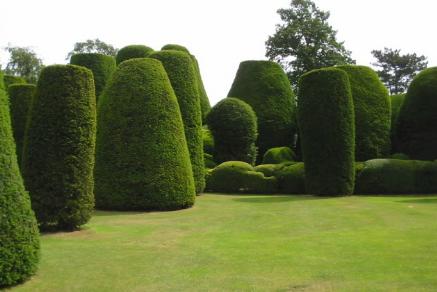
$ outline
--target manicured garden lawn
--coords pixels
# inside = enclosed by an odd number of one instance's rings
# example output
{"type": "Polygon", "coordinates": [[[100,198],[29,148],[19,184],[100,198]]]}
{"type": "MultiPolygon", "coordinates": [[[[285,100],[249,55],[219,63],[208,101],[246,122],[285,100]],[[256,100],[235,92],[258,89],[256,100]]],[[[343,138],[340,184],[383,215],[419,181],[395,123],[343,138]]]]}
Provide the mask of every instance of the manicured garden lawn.
{"type": "Polygon", "coordinates": [[[224,290],[323,291],[432,291],[437,289],[437,196],[389,196],[326,198],[306,196],[233,196],[208,194],[199,197],[194,208],[182,211],[145,213],[97,212],[81,232],[48,234],[42,237],[42,259],[38,274],[25,284],[16,287],[11,290],[36,291],[146,291],[171,290],[220,291],[224,290]]]}

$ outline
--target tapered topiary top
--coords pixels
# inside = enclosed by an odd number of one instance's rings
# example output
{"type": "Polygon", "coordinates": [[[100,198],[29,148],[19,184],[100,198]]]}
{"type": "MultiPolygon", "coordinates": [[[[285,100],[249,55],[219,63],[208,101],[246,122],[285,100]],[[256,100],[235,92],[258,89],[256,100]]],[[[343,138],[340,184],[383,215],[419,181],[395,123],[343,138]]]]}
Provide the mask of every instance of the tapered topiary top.
{"type": "Polygon", "coordinates": [[[123,61],[135,58],[144,58],[148,56],[152,51],[153,53],[153,49],[144,45],[130,45],[124,47],[119,50],[116,56],[116,64],[118,65],[123,61]]]}

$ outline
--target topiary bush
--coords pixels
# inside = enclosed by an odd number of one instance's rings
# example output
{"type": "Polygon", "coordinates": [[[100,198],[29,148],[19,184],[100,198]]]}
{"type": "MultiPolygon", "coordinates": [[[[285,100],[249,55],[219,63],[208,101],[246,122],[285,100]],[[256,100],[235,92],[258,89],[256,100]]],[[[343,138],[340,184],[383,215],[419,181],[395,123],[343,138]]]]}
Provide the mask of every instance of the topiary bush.
{"type": "Polygon", "coordinates": [[[258,161],[260,161],[267,150],[271,148],[285,146],[292,147],[296,131],[295,112],[295,98],[293,93],[287,76],[283,70],[277,63],[269,61],[245,61],[240,64],[235,78],[231,88],[228,94],[229,97],[236,97],[246,102],[252,107],[256,114],[258,119],[258,128],[259,134],[257,144],[259,157],[258,161]]]}
{"type": "Polygon", "coordinates": [[[99,97],[116,68],[116,65],[114,57],[106,55],[95,53],[82,53],[73,55],[70,60],[70,64],[82,66],[90,69],[93,73],[94,80],[96,93],[96,99],[99,97]]]}
{"type": "Polygon", "coordinates": [[[195,72],[191,58],[188,54],[180,51],[169,50],[152,53],[150,57],[161,61],[167,73],[177,98],[181,113],[184,126],[186,139],[188,146],[197,194],[202,193],[205,187],[204,159],[203,152],[202,125],[200,103],[195,72]]]}
{"type": "Polygon", "coordinates": [[[257,121],[255,113],[249,105],[240,99],[228,97],[216,104],[211,110],[207,117],[207,124],[213,135],[215,143],[214,155],[214,162],[221,163],[227,161],[243,161],[252,164],[255,162],[256,154],[256,148],[255,144],[257,136],[257,121]]]}
{"type": "Polygon", "coordinates": [[[390,96],[391,102],[391,133],[390,135],[391,139],[392,153],[396,152],[398,148],[396,140],[396,131],[399,112],[405,98],[405,94],[396,94],[398,95],[394,95],[390,96]]]}
{"type": "Polygon", "coordinates": [[[176,44],[166,44],[168,45],[164,45],[161,49],[162,51],[167,50],[174,50],[184,52],[188,54],[190,54],[190,51],[184,46],[176,44]]]}
{"type": "Polygon", "coordinates": [[[35,273],[39,259],[39,233],[34,213],[31,208],[29,196],[24,187],[22,178],[18,168],[8,104],[3,82],[3,75],[0,71],[0,180],[0,288],[17,284],[25,280],[35,273]]]}
{"type": "Polygon", "coordinates": [[[325,68],[311,71],[303,75],[299,81],[298,109],[297,114],[301,140],[301,144],[305,166],[306,187],[307,193],[322,195],[347,195],[352,194],[354,187],[354,147],[355,143],[354,126],[354,113],[352,97],[348,77],[345,71],[334,68],[325,68]]]}
{"type": "Polygon", "coordinates": [[[120,210],[170,210],[191,207],[195,202],[195,189],[192,171],[186,139],[184,133],[184,128],[178,103],[169,79],[161,62],[154,59],[145,58],[125,61],[117,69],[102,96],[99,105],[98,126],[96,152],[95,185],[96,206],[101,209],[120,210]]]}
{"type": "Polygon", "coordinates": [[[343,70],[348,74],[349,80],[351,86],[355,115],[355,159],[358,161],[364,161],[375,158],[382,157],[390,154],[390,139],[391,117],[390,99],[386,88],[380,80],[376,72],[370,68],[365,66],[347,65],[342,66],[337,66],[336,68],[343,70]]]}
{"type": "Polygon", "coordinates": [[[202,136],[204,153],[207,153],[212,155],[214,152],[215,145],[214,138],[211,132],[207,126],[208,125],[203,125],[202,130],[202,136]]]}
{"type": "Polygon", "coordinates": [[[21,77],[17,76],[9,75],[4,75],[3,79],[4,83],[4,86],[6,90],[7,90],[10,85],[13,84],[25,84],[27,83],[25,79],[21,77]]]}
{"type": "Polygon", "coordinates": [[[205,168],[207,169],[211,169],[216,167],[217,165],[213,159],[213,157],[212,155],[208,153],[204,153],[204,158],[205,168]]]}
{"type": "Polygon", "coordinates": [[[437,159],[437,114],[437,67],[433,67],[424,70],[415,77],[409,87],[403,103],[400,109],[396,130],[396,139],[397,147],[396,151],[404,153],[413,159],[426,160],[432,160],[437,159]]]}
{"type": "Polygon", "coordinates": [[[305,179],[305,172],[304,163],[300,162],[291,165],[287,165],[279,169],[275,175],[278,180],[278,192],[282,194],[306,194],[305,179]]]}
{"type": "Polygon", "coordinates": [[[149,56],[153,51],[153,49],[147,46],[143,45],[129,45],[120,49],[117,53],[116,58],[115,56],[116,62],[117,66],[118,65],[124,61],[135,58],[145,58],[149,56]]]}
{"type": "Polygon", "coordinates": [[[51,228],[68,230],[75,229],[89,221],[94,207],[93,185],[93,175],[96,123],[96,104],[94,82],[92,72],[84,67],[72,65],[52,65],[44,68],[40,76],[35,94],[23,149],[22,166],[23,176],[31,197],[33,209],[42,228],[51,228]]]}
{"type": "Polygon", "coordinates": [[[294,152],[288,147],[277,147],[269,149],[265,154],[264,153],[262,164],[277,164],[285,162],[295,161],[296,160],[296,156],[294,152]]]}
{"type": "Polygon", "coordinates": [[[25,131],[30,112],[31,107],[36,86],[32,84],[13,84],[8,87],[11,120],[14,138],[16,143],[16,152],[18,160],[19,165],[21,165],[21,160],[24,137],[25,137],[25,131]]]}

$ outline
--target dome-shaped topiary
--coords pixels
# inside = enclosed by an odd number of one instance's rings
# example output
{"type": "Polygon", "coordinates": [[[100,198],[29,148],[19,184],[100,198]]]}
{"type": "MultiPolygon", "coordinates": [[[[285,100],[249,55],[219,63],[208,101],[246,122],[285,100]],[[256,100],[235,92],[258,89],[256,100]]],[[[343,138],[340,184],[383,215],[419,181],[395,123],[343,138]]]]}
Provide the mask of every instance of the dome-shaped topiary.
{"type": "Polygon", "coordinates": [[[16,284],[22,282],[35,273],[39,257],[39,233],[35,217],[31,207],[29,196],[24,187],[23,182],[18,166],[15,151],[15,146],[12,132],[7,97],[4,91],[3,76],[0,71],[0,180],[0,288],[16,284]]]}
{"type": "Polygon", "coordinates": [[[398,94],[390,96],[391,102],[391,139],[392,153],[396,153],[397,152],[399,147],[398,147],[396,139],[396,133],[398,118],[400,110],[405,98],[405,94],[404,93],[402,94],[398,94]]]}
{"type": "Polygon", "coordinates": [[[354,168],[354,147],[355,143],[354,126],[354,112],[352,96],[348,77],[345,71],[333,67],[311,71],[303,75],[299,81],[299,91],[297,115],[301,140],[301,144],[305,166],[306,187],[307,193],[322,195],[348,195],[353,193],[355,173],[354,168]]]}
{"type": "Polygon", "coordinates": [[[33,98],[35,92],[36,86],[32,84],[11,84],[8,89],[10,108],[11,118],[13,133],[16,144],[16,151],[19,165],[21,165],[22,150],[26,126],[30,113],[30,109],[32,104],[33,98]]]}
{"type": "Polygon", "coordinates": [[[164,45],[161,49],[162,51],[167,50],[172,50],[181,51],[190,54],[190,51],[184,46],[176,44],[166,44],[168,45],[164,45]]]}
{"type": "Polygon", "coordinates": [[[169,50],[165,51],[155,52],[150,55],[150,58],[154,58],[161,61],[166,71],[177,98],[183,120],[186,139],[190,155],[196,189],[197,194],[202,193],[205,187],[205,177],[203,149],[202,128],[201,111],[195,71],[191,58],[188,54],[180,51],[169,50]]]}
{"type": "Polygon", "coordinates": [[[265,153],[269,148],[284,146],[293,147],[294,137],[296,132],[295,113],[295,98],[289,81],[284,71],[277,63],[269,61],[245,61],[240,64],[228,96],[238,98],[246,102],[252,107],[256,114],[258,119],[258,128],[259,134],[257,142],[259,158],[260,161],[265,153]]]}
{"type": "Polygon", "coordinates": [[[396,133],[397,151],[407,154],[411,159],[430,160],[437,159],[437,114],[437,67],[432,67],[424,70],[415,77],[409,87],[402,106],[399,111],[396,133]]]}
{"type": "Polygon", "coordinates": [[[144,45],[129,45],[120,49],[117,53],[116,58],[115,56],[116,62],[117,66],[118,65],[124,61],[127,60],[135,58],[144,58],[149,56],[149,54],[153,52],[153,49],[144,45]]]}
{"type": "Polygon", "coordinates": [[[4,75],[3,79],[4,81],[4,86],[6,90],[7,90],[10,85],[13,84],[25,84],[27,83],[25,79],[21,77],[17,76],[9,75],[4,75]]]}
{"type": "Polygon", "coordinates": [[[263,159],[262,164],[277,164],[286,162],[295,161],[296,160],[296,156],[292,149],[288,147],[275,147],[277,148],[272,148],[265,152],[263,159]]]}
{"type": "Polygon", "coordinates": [[[114,57],[102,54],[94,53],[82,53],[73,55],[70,60],[70,64],[77,65],[85,67],[89,69],[93,72],[96,94],[97,100],[99,97],[116,68],[116,65],[114,57]]]}
{"type": "Polygon", "coordinates": [[[38,220],[42,227],[68,230],[75,229],[89,221],[94,206],[93,187],[93,175],[95,140],[96,124],[96,103],[94,83],[92,73],[88,68],[72,65],[54,65],[44,68],[38,81],[25,138],[22,161],[22,169],[25,183],[31,195],[32,205],[38,220]]]}
{"type": "Polygon", "coordinates": [[[184,133],[184,128],[178,103],[169,79],[160,61],[153,59],[146,58],[129,60],[120,65],[114,74],[99,102],[99,109],[96,154],[95,185],[96,206],[101,209],[124,210],[148,210],[152,209],[167,210],[185,208],[192,206],[195,199],[195,187],[186,139],[184,133]]]}
{"type": "Polygon", "coordinates": [[[387,156],[390,152],[390,138],[391,116],[390,101],[387,89],[380,80],[376,72],[370,68],[365,66],[347,65],[335,67],[345,71],[348,75],[351,87],[355,114],[355,136],[355,159],[358,161],[367,161],[365,160],[387,156]]]}
{"type": "Polygon", "coordinates": [[[208,126],[214,137],[215,144],[214,157],[215,162],[220,163],[227,161],[243,161],[252,164],[255,162],[256,154],[256,148],[255,144],[257,136],[257,118],[255,113],[249,105],[240,99],[228,97],[219,102],[212,108],[207,117],[208,126]]]}

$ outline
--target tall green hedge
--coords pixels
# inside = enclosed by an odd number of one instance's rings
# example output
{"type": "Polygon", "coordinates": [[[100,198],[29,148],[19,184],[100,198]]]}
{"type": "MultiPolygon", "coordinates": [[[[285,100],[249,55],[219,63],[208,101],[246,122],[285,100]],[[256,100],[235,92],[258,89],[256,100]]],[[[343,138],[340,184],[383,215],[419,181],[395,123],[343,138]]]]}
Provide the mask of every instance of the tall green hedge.
{"type": "Polygon", "coordinates": [[[99,107],[96,153],[95,184],[96,207],[103,209],[122,210],[148,210],[153,209],[166,210],[185,208],[193,205],[195,198],[195,187],[187,144],[180,109],[169,79],[161,62],[154,59],[145,58],[143,59],[134,59],[124,62],[118,67],[100,100],[99,107]]]}
{"type": "Polygon", "coordinates": [[[72,65],[53,65],[43,69],[38,82],[24,144],[22,169],[25,182],[31,196],[32,206],[36,213],[37,218],[42,228],[50,228],[70,230],[75,229],[89,221],[94,206],[93,187],[93,175],[95,140],[96,124],[96,102],[93,76],[91,71],[83,67],[72,65]]]}
{"type": "Polygon", "coordinates": [[[333,67],[311,71],[303,75],[299,81],[299,91],[297,115],[301,140],[301,144],[305,166],[306,188],[308,193],[322,195],[348,195],[353,193],[354,187],[354,148],[355,142],[354,111],[351,90],[348,77],[345,71],[333,67]]]}
{"type": "Polygon", "coordinates": [[[153,49],[144,45],[129,45],[124,47],[119,50],[116,56],[116,64],[118,65],[124,61],[127,60],[135,58],[144,58],[149,56],[149,54],[153,52],[153,49]]]}
{"type": "Polygon", "coordinates": [[[161,61],[166,71],[177,98],[183,120],[186,139],[188,145],[196,189],[197,194],[202,193],[205,187],[205,178],[202,131],[202,124],[200,103],[196,77],[194,66],[189,54],[180,51],[170,50],[165,51],[155,52],[150,55],[150,58],[154,58],[161,61]]]}
{"type": "Polygon", "coordinates": [[[255,144],[257,136],[257,120],[256,115],[252,108],[246,103],[240,99],[228,97],[219,102],[212,108],[207,117],[207,124],[213,135],[215,143],[215,147],[213,155],[215,162],[220,163],[227,161],[243,161],[250,164],[254,164],[256,156],[256,148],[255,144]]]}
{"type": "Polygon", "coordinates": [[[411,159],[428,160],[432,160],[437,159],[437,74],[437,67],[433,67],[424,70],[415,77],[409,87],[402,106],[399,113],[396,134],[396,140],[398,144],[398,151],[407,154],[411,159]]]}
{"type": "Polygon", "coordinates": [[[27,83],[25,79],[21,77],[17,76],[9,75],[4,75],[3,79],[5,88],[7,90],[10,85],[13,84],[25,84],[27,83]]]}
{"type": "Polygon", "coordinates": [[[347,65],[335,67],[345,71],[348,75],[351,87],[355,114],[355,145],[355,159],[358,161],[364,161],[375,158],[387,156],[390,152],[390,141],[391,115],[390,100],[387,89],[380,80],[376,72],[370,68],[365,66],[347,65]]]}
{"type": "Polygon", "coordinates": [[[21,160],[23,144],[25,132],[26,127],[29,116],[34,94],[35,92],[36,86],[32,84],[13,84],[8,87],[9,102],[10,104],[10,110],[13,133],[16,144],[16,151],[19,165],[21,165],[21,160]]]}
{"type": "Polygon", "coordinates": [[[252,107],[256,114],[258,119],[258,128],[259,134],[257,142],[259,158],[259,162],[267,150],[271,148],[283,146],[292,147],[296,131],[295,114],[295,98],[288,79],[282,68],[277,63],[269,61],[245,61],[240,64],[228,96],[238,98],[246,102],[252,107]]]}
{"type": "Polygon", "coordinates": [[[398,95],[394,95],[390,96],[391,100],[391,139],[392,153],[394,153],[398,152],[398,147],[396,139],[396,131],[399,113],[405,98],[405,94],[396,94],[398,95]]]}
{"type": "Polygon", "coordinates": [[[77,65],[85,67],[89,69],[93,72],[96,94],[97,100],[99,97],[116,68],[116,65],[114,57],[106,55],[95,53],[83,53],[73,55],[70,60],[70,64],[77,65]]]}
{"type": "Polygon", "coordinates": [[[21,282],[25,280],[35,273],[39,259],[39,233],[35,217],[31,207],[29,196],[24,187],[22,178],[18,167],[13,136],[12,131],[7,98],[4,89],[3,76],[0,71],[0,180],[0,288],[13,285],[21,282]]]}

